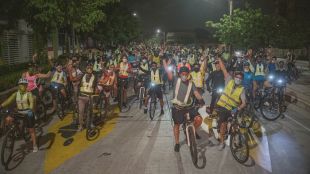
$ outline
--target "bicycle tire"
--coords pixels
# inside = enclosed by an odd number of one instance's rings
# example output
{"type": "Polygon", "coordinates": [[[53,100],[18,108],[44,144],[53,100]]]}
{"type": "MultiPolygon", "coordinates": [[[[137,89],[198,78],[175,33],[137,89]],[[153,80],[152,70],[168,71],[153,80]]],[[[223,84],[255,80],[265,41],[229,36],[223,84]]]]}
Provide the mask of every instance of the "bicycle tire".
{"type": "Polygon", "coordinates": [[[230,149],[235,160],[240,163],[242,164],[246,162],[248,160],[249,156],[249,148],[248,143],[244,135],[242,134],[238,131],[239,132],[233,133],[231,134],[230,141],[230,149]],[[240,139],[237,141],[239,141],[238,146],[240,146],[240,145],[245,148],[245,154],[244,158],[239,158],[237,154],[237,149],[234,149],[235,145],[235,141],[236,139],[240,139]]]}
{"type": "MultiPolygon", "coordinates": [[[[281,112],[274,114],[273,118],[271,115],[272,114],[267,114],[268,112],[270,113],[270,111],[267,111],[270,109],[266,110],[265,107],[265,103],[268,102],[269,102],[269,104],[273,105],[274,101],[270,100],[263,100],[262,105],[261,103],[260,111],[262,115],[265,119],[269,121],[273,121],[277,119],[281,116],[282,113],[281,112]]],[[[273,109],[274,106],[270,106],[269,108],[271,109],[269,110],[273,109]]]]}
{"type": "Polygon", "coordinates": [[[192,161],[194,165],[197,165],[198,159],[198,153],[197,148],[196,137],[195,135],[193,126],[189,126],[188,129],[189,139],[190,145],[189,149],[190,147],[190,150],[192,161]]]}
{"type": "Polygon", "coordinates": [[[241,113],[240,113],[238,118],[239,118],[241,119],[237,119],[240,127],[243,128],[248,128],[252,127],[254,121],[254,117],[253,112],[251,109],[252,108],[247,108],[241,113]]]}
{"type": "Polygon", "coordinates": [[[46,122],[48,120],[47,115],[46,107],[45,107],[44,103],[43,103],[39,101],[41,103],[37,104],[36,109],[36,113],[35,113],[37,117],[37,118],[39,121],[43,121],[46,122]]]}
{"type": "Polygon", "coordinates": [[[3,166],[6,166],[10,160],[12,156],[14,150],[15,138],[15,129],[10,129],[6,134],[2,143],[1,152],[1,162],[3,166]],[[7,153],[9,154],[4,154],[7,153]]]}
{"type": "Polygon", "coordinates": [[[42,102],[43,102],[45,106],[52,106],[53,102],[53,95],[51,90],[47,88],[45,89],[44,90],[42,96],[42,102]]]}
{"type": "Polygon", "coordinates": [[[149,115],[151,120],[153,120],[155,115],[156,107],[156,96],[155,98],[153,93],[150,100],[149,115]]]}
{"type": "Polygon", "coordinates": [[[139,109],[141,109],[143,105],[144,101],[144,96],[145,90],[144,86],[142,89],[140,86],[140,91],[139,98],[140,102],[139,103],[139,109]]]}

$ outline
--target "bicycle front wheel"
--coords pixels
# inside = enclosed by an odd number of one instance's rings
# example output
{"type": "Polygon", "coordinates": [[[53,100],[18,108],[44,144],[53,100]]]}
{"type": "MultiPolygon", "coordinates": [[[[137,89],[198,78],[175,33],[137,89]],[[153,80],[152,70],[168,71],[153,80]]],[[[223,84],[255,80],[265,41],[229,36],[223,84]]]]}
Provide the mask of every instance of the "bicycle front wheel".
{"type": "Polygon", "coordinates": [[[190,126],[189,125],[188,130],[190,145],[190,151],[193,164],[196,165],[198,160],[198,155],[197,146],[196,139],[194,131],[194,127],[190,126]]]}
{"type": "Polygon", "coordinates": [[[249,156],[249,148],[248,143],[245,137],[242,133],[238,132],[234,133],[232,133],[230,139],[230,149],[235,160],[242,164],[246,162],[248,160],[249,156]]]}
{"type": "Polygon", "coordinates": [[[14,150],[15,138],[15,129],[10,129],[6,134],[3,141],[1,149],[1,161],[2,165],[6,166],[11,159],[14,150]]]}
{"type": "Polygon", "coordinates": [[[149,115],[151,120],[153,120],[155,115],[156,107],[156,97],[155,99],[152,95],[149,107],[149,115]]]}
{"type": "Polygon", "coordinates": [[[144,98],[145,88],[140,88],[139,99],[139,109],[141,109],[143,105],[144,101],[144,98]]]}
{"type": "Polygon", "coordinates": [[[260,109],[262,116],[266,119],[270,121],[273,121],[277,119],[281,116],[281,114],[278,101],[275,101],[271,99],[267,99],[269,100],[264,100],[261,105],[260,109]]]}

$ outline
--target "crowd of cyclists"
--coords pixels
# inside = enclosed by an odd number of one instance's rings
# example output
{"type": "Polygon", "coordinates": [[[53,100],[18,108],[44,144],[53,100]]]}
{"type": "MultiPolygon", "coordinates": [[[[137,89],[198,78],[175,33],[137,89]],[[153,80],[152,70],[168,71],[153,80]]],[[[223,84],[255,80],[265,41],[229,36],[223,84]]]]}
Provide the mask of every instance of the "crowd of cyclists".
{"type": "MultiPolygon", "coordinates": [[[[257,90],[272,87],[274,79],[282,79],[284,84],[289,83],[298,76],[291,54],[288,54],[288,62],[278,61],[276,57],[268,57],[263,50],[254,51],[250,49],[243,51],[235,51],[229,59],[227,48],[204,48],[199,46],[171,45],[167,46],[157,45],[149,45],[142,43],[132,43],[127,46],[123,46],[85,51],[81,54],[73,54],[64,59],[52,62],[52,68],[46,73],[40,71],[38,66],[34,63],[29,64],[27,71],[21,74],[21,78],[18,82],[18,90],[0,105],[0,110],[16,102],[17,112],[24,115],[24,122],[30,133],[34,152],[38,151],[35,132],[36,108],[40,101],[42,88],[38,83],[39,78],[49,80],[49,86],[53,93],[53,108],[58,111],[57,102],[62,102],[66,106],[73,102],[75,113],[72,124],[78,125],[78,131],[82,131],[85,127],[85,105],[90,102],[89,95],[104,93],[103,98],[106,108],[110,103],[110,101],[119,102],[121,107],[129,107],[128,94],[128,89],[132,89],[137,96],[141,85],[150,90],[145,90],[144,107],[144,113],[148,113],[148,103],[151,91],[155,93],[160,103],[160,115],[164,115],[164,102],[163,95],[172,89],[173,95],[171,112],[174,123],[175,149],[178,153],[180,148],[179,139],[179,130],[184,120],[184,113],[189,112],[190,117],[194,122],[195,129],[199,127],[203,121],[197,110],[189,109],[193,105],[205,105],[206,96],[205,94],[207,90],[211,95],[210,114],[216,109],[219,114],[218,124],[219,134],[219,149],[222,150],[225,146],[224,142],[228,119],[231,115],[240,111],[246,107],[247,93],[254,99],[257,97],[257,90]],[[61,95],[62,100],[56,100],[56,95],[61,95]]],[[[8,116],[5,122],[10,123],[14,117],[8,116]]],[[[64,112],[60,112],[60,119],[65,116],[64,112]]],[[[100,102],[96,100],[95,105],[100,102]]],[[[195,135],[200,138],[198,134],[195,135]]]]}

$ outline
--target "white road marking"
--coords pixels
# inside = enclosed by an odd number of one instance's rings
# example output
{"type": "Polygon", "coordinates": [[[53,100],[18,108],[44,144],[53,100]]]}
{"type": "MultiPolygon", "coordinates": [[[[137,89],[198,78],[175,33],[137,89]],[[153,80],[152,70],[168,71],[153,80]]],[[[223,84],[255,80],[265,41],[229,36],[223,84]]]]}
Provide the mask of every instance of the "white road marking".
{"type": "Polygon", "coordinates": [[[286,118],[290,119],[291,120],[297,124],[305,129],[310,132],[310,128],[309,128],[296,120],[286,114],[284,114],[286,118]]]}
{"type": "Polygon", "coordinates": [[[252,155],[252,156],[255,161],[255,163],[259,165],[265,169],[270,172],[272,172],[271,160],[270,157],[269,146],[267,136],[265,132],[266,131],[264,127],[262,126],[261,125],[262,138],[260,139],[256,136],[253,130],[251,128],[250,130],[256,143],[258,143],[257,147],[254,149],[255,153],[256,154],[252,155]]]}

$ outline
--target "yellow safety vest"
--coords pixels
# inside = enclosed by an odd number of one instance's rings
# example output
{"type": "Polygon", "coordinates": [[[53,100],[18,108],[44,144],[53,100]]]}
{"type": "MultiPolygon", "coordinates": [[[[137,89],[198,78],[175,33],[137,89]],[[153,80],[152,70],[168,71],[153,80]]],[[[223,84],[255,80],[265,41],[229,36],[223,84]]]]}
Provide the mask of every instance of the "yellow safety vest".
{"type": "Polygon", "coordinates": [[[80,86],[80,91],[86,93],[92,93],[94,92],[93,85],[93,84],[95,77],[93,74],[88,82],[86,80],[86,75],[84,75],[84,77],[82,79],[81,88],[80,86]]]}
{"type": "Polygon", "coordinates": [[[110,59],[107,66],[108,68],[110,65],[114,65],[116,68],[117,64],[117,60],[115,58],[114,60],[110,59]]]}
{"type": "MultiPolygon", "coordinates": [[[[148,63],[145,63],[145,65],[143,65],[143,62],[140,66],[143,70],[148,71],[149,67],[148,68],[148,63]]],[[[139,69],[139,74],[145,74],[145,72],[144,72],[140,70],[139,69]]]]}
{"type": "Polygon", "coordinates": [[[161,79],[158,68],[155,72],[155,74],[153,70],[151,70],[151,82],[155,83],[156,85],[161,84],[162,84],[161,79]]]}
{"type": "Polygon", "coordinates": [[[126,76],[128,76],[128,71],[127,73],[128,67],[128,62],[125,66],[123,62],[121,62],[120,65],[120,70],[119,75],[126,76]]]}
{"type": "Polygon", "coordinates": [[[191,72],[192,80],[194,83],[196,87],[201,88],[203,87],[203,79],[204,79],[202,74],[199,70],[199,72],[192,71],[194,72],[191,72]]]}
{"type": "Polygon", "coordinates": [[[21,91],[18,91],[16,97],[16,101],[18,110],[21,110],[30,109],[30,106],[28,95],[31,95],[31,93],[27,92],[26,93],[22,95],[20,92],[21,91]]]}
{"type": "Polygon", "coordinates": [[[264,68],[263,64],[259,64],[261,65],[257,64],[256,67],[255,76],[259,76],[260,75],[265,76],[264,68]]]}
{"type": "Polygon", "coordinates": [[[195,63],[195,57],[193,55],[191,58],[190,56],[189,63],[189,64],[193,66],[195,63]]]}
{"type": "Polygon", "coordinates": [[[55,71],[55,72],[52,78],[51,82],[56,82],[57,83],[64,84],[65,82],[64,76],[64,72],[63,71],[61,72],[55,71]]]}
{"type": "Polygon", "coordinates": [[[93,66],[93,71],[98,72],[100,69],[100,65],[96,60],[93,66]]]}
{"type": "Polygon", "coordinates": [[[103,85],[105,86],[109,86],[113,85],[115,77],[115,76],[114,72],[112,76],[109,76],[109,80],[103,85]]]}
{"type": "Polygon", "coordinates": [[[240,96],[243,90],[243,88],[242,86],[238,86],[233,92],[234,82],[234,80],[230,80],[226,86],[223,93],[220,98],[218,102],[217,101],[217,105],[225,108],[229,110],[233,110],[231,109],[238,107],[239,104],[241,103],[240,96]]]}
{"type": "Polygon", "coordinates": [[[153,62],[156,62],[159,66],[160,62],[160,57],[158,56],[159,57],[154,56],[153,58],[153,62]]]}

